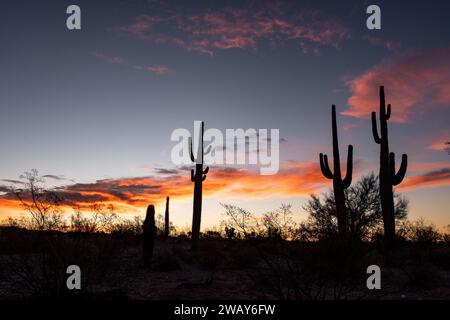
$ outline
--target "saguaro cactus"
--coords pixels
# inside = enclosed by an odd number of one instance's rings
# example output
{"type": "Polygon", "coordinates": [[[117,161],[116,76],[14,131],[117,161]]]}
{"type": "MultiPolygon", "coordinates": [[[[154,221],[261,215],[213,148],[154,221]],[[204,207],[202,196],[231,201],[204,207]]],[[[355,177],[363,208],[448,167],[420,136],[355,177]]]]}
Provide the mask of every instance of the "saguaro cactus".
{"type": "Polygon", "coordinates": [[[144,222],[142,226],[143,232],[143,258],[145,266],[149,267],[151,264],[153,252],[154,243],[154,239],[156,234],[155,217],[155,209],[153,205],[149,205],[147,209],[146,216],[144,222]]]}
{"type": "Polygon", "coordinates": [[[204,131],[204,125],[203,120],[200,125],[200,133],[198,139],[197,151],[197,155],[198,156],[194,157],[193,149],[192,138],[189,138],[190,155],[191,159],[195,164],[195,172],[193,168],[191,171],[191,181],[194,182],[194,192],[193,209],[192,232],[192,242],[194,248],[199,240],[201,220],[202,200],[202,184],[205,179],[207,174],[209,170],[209,166],[203,169],[203,156],[207,154],[211,150],[211,146],[208,147],[206,151],[204,151],[203,139],[204,131]]]}
{"type": "Polygon", "coordinates": [[[352,180],[353,162],[353,149],[352,145],[348,145],[347,168],[345,179],[342,179],[341,172],[338,140],[336,118],[336,110],[335,105],[332,105],[332,133],[333,149],[334,173],[331,172],[328,162],[328,158],[326,154],[320,153],[320,167],[323,175],[327,178],[333,180],[333,188],[335,200],[339,235],[343,238],[346,236],[348,227],[344,190],[350,186],[352,180]]]}
{"type": "Polygon", "coordinates": [[[167,237],[169,236],[170,230],[169,210],[169,197],[167,197],[166,200],[165,217],[165,223],[164,236],[167,237]]]}
{"type": "Polygon", "coordinates": [[[391,115],[391,106],[389,103],[386,110],[384,87],[380,86],[380,114],[379,116],[381,137],[378,133],[376,117],[376,112],[372,112],[372,130],[374,139],[377,144],[380,144],[380,158],[379,181],[380,196],[381,202],[384,225],[384,237],[386,245],[388,246],[392,245],[395,239],[395,212],[394,203],[393,186],[400,184],[405,176],[407,168],[407,155],[403,153],[401,164],[398,172],[395,174],[395,155],[393,152],[389,153],[388,129],[387,122],[391,115]]]}

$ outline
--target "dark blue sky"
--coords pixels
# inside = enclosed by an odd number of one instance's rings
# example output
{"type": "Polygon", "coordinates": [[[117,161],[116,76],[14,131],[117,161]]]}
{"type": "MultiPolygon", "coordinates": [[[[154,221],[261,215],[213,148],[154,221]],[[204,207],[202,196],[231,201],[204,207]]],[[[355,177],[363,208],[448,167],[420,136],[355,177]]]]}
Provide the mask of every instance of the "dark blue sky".
{"type": "MultiPolygon", "coordinates": [[[[384,84],[392,99],[395,120],[390,123],[391,147],[397,154],[408,153],[411,163],[409,175],[418,179],[406,192],[413,194],[412,211],[416,216],[426,215],[424,203],[438,203],[432,218],[441,224],[450,223],[441,206],[448,205],[449,177],[448,155],[441,150],[441,144],[450,134],[448,123],[450,116],[450,80],[449,75],[450,3],[446,1],[375,1],[382,9],[382,30],[367,30],[366,25],[368,1],[12,1],[6,0],[0,6],[1,71],[0,76],[0,149],[2,153],[0,178],[15,179],[24,171],[35,167],[43,173],[60,175],[78,182],[93,182],[98,179],[136,177],[150,174],[148,168],[173,167],[170,160],[170,134],[176,127],[192,130],[193,120],[204,120],[208,128],[277,128],[286,141],[281,144],[280,156],[283,161],[316,162],[318,152],[330,152],[330,106],[335,103],[339,112],[349,111],[339,117],[342,156],[348,143],[355,145],[355,157],[359,162],[358,174],[377,169],[378,147],[373,141],[367,116],[376,108],[378,86],[384,84]],[[82,31],[69,31],[66,27],[66,6],[78,4],[82,11],[82,31]],[[437,171],[444,170],[437,178],[421,180],[421,176],[437,171]]],[[[297,197],[289,193],[288,200],[297,201],[297,197]]]]}

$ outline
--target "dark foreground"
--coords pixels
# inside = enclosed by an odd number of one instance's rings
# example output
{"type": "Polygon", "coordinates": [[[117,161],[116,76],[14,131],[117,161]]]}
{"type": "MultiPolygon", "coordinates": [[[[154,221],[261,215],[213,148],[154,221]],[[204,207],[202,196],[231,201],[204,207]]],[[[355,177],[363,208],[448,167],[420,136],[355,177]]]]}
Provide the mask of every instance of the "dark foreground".
{"type": "Polygon", "coordinates": [[[301,300],[428,299],[450,300],[450,247],[446,244],[428,244],[404,243],[386,254],[379,244],[357,243],[338,248],[335,241],[324,241],[311,243],[289,242],[273,239],[230,240],[217,238],[203,238],[197,251],[191,251],[189,239],[185,237],[157,239],[151,268],[144,268],[140,238],[132,235],[91,234],[77,233],[39,232],[13,228],[0,228],[0,299],[57,298],[61,299],[132,300],[164,299],[173,300],[236,300],[297,299],[301,300]],[[66,284],[67,276],[66,270],[69,265],[78,265],[82,273],[82,290],[68,290],[66,284]],[[369,265],[378,265],[381,269],[381,290],[369,290],[365,284],[369,275],[365,272],[369,265]]]}

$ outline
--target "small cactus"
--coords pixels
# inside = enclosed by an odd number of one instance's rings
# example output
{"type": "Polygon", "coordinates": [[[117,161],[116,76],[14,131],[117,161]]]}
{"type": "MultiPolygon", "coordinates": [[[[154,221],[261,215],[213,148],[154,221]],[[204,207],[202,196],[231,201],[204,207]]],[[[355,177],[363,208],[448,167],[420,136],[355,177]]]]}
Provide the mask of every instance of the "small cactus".
{"type": "Polygon", "coordinates": [[[165,217],[165,222],[164,235],[166,238],[169,237],[170,232],[170,228],[169,211],[169,197],[167,197],[166,200],[165,217]]]}
{"type": "Polygon", "coordinates": [[[143,255],[144,265],[150,268],[153,254],[154,242],[156,233],[155,218],[155,209],[153,205],[149,205],[147,209],[146,216],[144,222],[142,226],[143,234],[143,255]]]}
{"type": "Polygon", "coordinates": [[[350,186],[352,180],[353,162],[353,149],[352,145],[348,145],[347,166],[347,170],[345,178],[343,180],[341,174],[340,161],[338,140],[336,118],[336,110],[335,105],[332,105],[332,131],[333,151],[334,173],[331,172],[328,162],[328,158],[326,154],[319,153],[320,166],[322,174],[327,178],[333,180],[333,188],[335,200],[337,221],[338,225],[338,233],[341,238],[345,238],[348,229],[347,216],[345,204],[345,199],[344,190],[350,186]]]}

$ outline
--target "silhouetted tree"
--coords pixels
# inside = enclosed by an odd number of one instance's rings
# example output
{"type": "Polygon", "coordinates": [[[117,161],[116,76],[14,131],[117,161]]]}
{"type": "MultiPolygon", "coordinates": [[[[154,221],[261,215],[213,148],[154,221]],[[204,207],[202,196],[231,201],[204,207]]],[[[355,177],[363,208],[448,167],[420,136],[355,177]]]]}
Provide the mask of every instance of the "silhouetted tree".
{"type": "Polygon", "coordinates": [[[335,105],[332,105],[332,130],[334,173],[331,172],[328,162],[328,158],[326,154],[320,153],[320,167],[323,175],[327,178],[333,180],[333,186],[334,194],[338,227],[338,231],[341,238],[345,238],[348,226],[347,221],[348,218],[345,206],[344,190],[350,186],[352,178],[353,162],[353,149],[352,145],[348,145],[347,170],[345,178],[343,180],[341,174],[340,161],[338,139],[336,119],[336,110],[335,105]]]}
{"type": "Polygon", "coordinates": [[[155,215],[155,209],[153,205],[149,205],[147,209],[146,216],[144,222],[142,226],[143,234],[143,257],[145,266],[149,267],[151,264],[153,253],[155,234],[156,236],[155,215]]]}
{"type": "Polygon", "coordinates": [[[40,230],[52,230],[61,228],[63,224],[62,211],[60,206],[63,200],[57,193],[47,189],[42,185],[45,180],[41,177],[36,169],[32,169],[30,172],[26,172],[20,176],[21,179],[25,179],[24,188],[16,189],[13,190],[20,202],[23,208],[31,215],[32,225],[31,227],[40,230]]]}
{"type": "Polygon", "coordinates": [[[209,170],[209,166],[203,169],[203,156],[207,154],[211,149],[210,145],[206,151],[204,151],[203,137],[204,133],[204,124],[202,121],[201,124],[199,138],[197,148],[197,156],[194,158],[192,138],[190,136],[189,139],[190,155],[192,162],[196,163],[195,170],[191,169],[191,181],[194,182],[194,192],[193,209],[192,232],[192,244],[193,248],[195,248],[199,239],[200,233],[201,221],[202,199],[202,184],[205,179],[207,174],[209,170]]]}
{"type": "Polygon", "coordinates": [[[379,116],[381,137],[378,133],[376,117],[376,112],[372,112],[372,131],[375,142],[380,145],[380,161],[379,178],[380,194],[384,225],[384,237],[386,246],[391,247],[395,239],[395,217],[394,198],[393,187],[401,183],[405,176],[407,168],[407,155],[403,153],[401,164],[398,172],[395,174],[395,155],[393,152],[389,153],[388,129],[387,122],[391,115],[391,106],[389,103],[386,110],[384,87],[380,86],[380,114],[379,116]]]}
{"type": "Polygon", "coordinates": [[[260,233],[260,226],[257,220],[251,212],[247,210],[234,205],[225,204],[221,204],[225,210],[224,214],[226,219],[221,221],[221,225],[225,228],[225,232],[228,233],[227,229],[228,230],[233,230],[232,234],[240,238],[248,238],[259,233],[260,233]]]}
{"type": "MultiPolygon", "coordinates": [[[[379,193],[378,177],[372,173],[363,177],[353,186],[347,189],[344,193],[347,211],[349,216],[348,223],[348,229],[350,233],[350,237],[354,239],[367,239],[381,227],[383,222],[381,203],[379,193]]],[[[322,200],[313,194],[304,208],[309,214],[307,222],[302,224],[302,231],[307,233],[309,238],[317,239],[326,238],[331,238],[337,235],[338,230],[336,209],[334,196],[332,190],[322,196],[322,200]]],[[[395,219],[400,220],[405,219],[407,215],[408,201],[403,197],[399,195],[395,195],[395,219]]]]}
{"type": "Polygon", "coordinates": [[[291,239],[295,232],[297,225],[293,219],[292,214],[292,205],[288,204],[281,204],[280,208],[276,209],[276,210],[265,213],[262,218],[262,222],[266,230],[268,238],[272,238],[291,239]]]}

